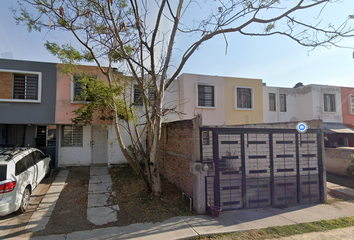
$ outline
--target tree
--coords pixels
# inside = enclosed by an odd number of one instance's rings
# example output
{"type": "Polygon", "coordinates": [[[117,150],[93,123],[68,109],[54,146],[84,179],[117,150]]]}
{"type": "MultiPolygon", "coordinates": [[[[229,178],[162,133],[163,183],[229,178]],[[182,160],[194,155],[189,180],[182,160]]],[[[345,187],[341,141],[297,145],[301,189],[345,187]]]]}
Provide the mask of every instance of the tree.
{"type": "MultiPolygon", "coordinates": [[[[329,0],[297,0],[292,2],[277,0],[205,0],[202,4],[200,1],[136,0],[22,0],[20,4],[20,14],[15,14],[16,21],[27,24],[29,31],[47,29],[54,31],[62,30],[72,33],[79,44],[84,47],[84,51],[79,51],[68,45],[61,46],[51,43],[47,43],[48,49],[55,54],[65,63],[75,63],[85,60],[94,61],[107,78],[110,86],[114,84],[111,68],[119,63],[125,64],[127,70],[139,87],[144,105],[144,128],[147,138],[147,146],[145,151],[142,144],[141,135],[137,134],[132,140],[132,155],[127,149],[121,138],[121,126],[119,120],[119,112],[116,100],[118,95],[107,94],[110,99],[110,111],[116,131],[118,142],[125,157],[134,168],[146,181],[155,195],[160,195],[161,187],[158,166],[158,149],[161,130],[162,118],[168,110],[163,108],[164,93],[177,77],[188,60],[203,43],[219,35],[224,37],[227,49],[227,34],[236,33],[247,36],[262,36],[281,35],[289,38],[304,46],[315,48],[319,46],[327,47],[336,46],[343,37],[352,37],[353,29],[347,24],[354,16],[349,16],[338,26],[326,22],[317,16],[308,22],[297,18],[297,13],[317,8],[320,16],[323,8],[337,1],[329,0]],[[182,37],[190,39],[190,45],[185,46],[179,59],[172,65],[171,60],[176,54],[174,47],[177,40],[182,37]],[[137,162],[138,153],[144,158],[145,170],[137,162]],[[103,57],[108,63],[108,68],[104,69],[99,62],[103,57]],[[152,89],[153,98],[149,98],[149,93],[148,89],[152,89]]],[[[138,132],[137,124],[133,124],[132,129],[128,123],[127,128],[131,133],[138,132]]],[[[133,107],[131,105],[123,107],[124,111],[134,113],[133,107]]],[[[126,121],[130,121],[130,117],[122,117],[126,121]]]]}

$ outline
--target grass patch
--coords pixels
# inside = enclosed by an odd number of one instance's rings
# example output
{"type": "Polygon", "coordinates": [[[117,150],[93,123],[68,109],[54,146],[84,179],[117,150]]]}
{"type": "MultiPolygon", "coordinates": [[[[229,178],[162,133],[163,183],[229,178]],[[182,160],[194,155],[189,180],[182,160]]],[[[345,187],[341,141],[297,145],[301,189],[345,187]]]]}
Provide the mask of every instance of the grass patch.
{"type": "Polygon", "coordinates": [[[296,234],[300,234],[314,232],[322,232],[334,229],[354,226],[354,217],[347,217],[343,218],[329,220],[324,220],[315,222],[307,223],[303,223],[292,225],[277,227],[271,227],[263,229],[252,230],[246,231],[242,231],[230,233],[217,234],[208,236],[202,236],[199,238],[193,238],[196,239],[200,239],[207,240],[211,239],[224,240],[241,240],[252,239],[257,240],[275,238],[286,237],[291,236],[296,234]]]}
{"type": "Polygon", "coordinates": [[[113,184],[113,188],[116,195],[112,197],[112,203],[118,204],[121,209],[118,214],[118,226],[130,225],[130,224],[146,222],[160,222],[172,217],[194,215],[195,213],[189,211],[189,204],[181,200],[182,193],[175,185],[162,178],[161,177],[162,193],[161,197],[156,197],[149,192],[144,182],[134,171],[128,164],[111,167],[109,170],[113,184]]]}
{"type": "Polygon", "coordinates": [[[265,239],[285,237],[300,234],[314,232],[323,232],[329,230],[354,226],[354,217],[347,217],[343,218],[330,220],[324,220],[315,222],[284,226],[275,227],[271,227],[264,229],[253,230],[230,233],[219,234],[207,236],[202,236],[198,238],[193,238],[196,239],[209,240],[213,239],[218,240],[244,240],[248,239],[261,240],[265,239]]]}

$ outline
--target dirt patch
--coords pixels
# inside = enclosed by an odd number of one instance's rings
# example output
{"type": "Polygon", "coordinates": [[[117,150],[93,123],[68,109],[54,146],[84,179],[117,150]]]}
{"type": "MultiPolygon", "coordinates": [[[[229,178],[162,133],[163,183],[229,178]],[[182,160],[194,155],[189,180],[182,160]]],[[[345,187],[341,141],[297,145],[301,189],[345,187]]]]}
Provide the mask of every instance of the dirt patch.
{"type": "Polygon", "coordinates": [[[110,205],[118,204],[121,210],[117,212],[118,221],[98,226],[93,224],[87,220],[87,212],[88,190],[90,175],[90,167],[76,167],[68,168],[70,171],[64,187],[56,204],[56,206],[45,229],[34,233],[33,236],[42,236],[67,233],[78,231],[117,226],[124,226],[136,223],[151,222],[159,222],[175,216],[186,215],[191,215],[188,204],[181,201],[181,192],[172,184],[167,181],[162,179],[163,196],[159,197],[151,196],[146,189],[142,180],[138,178],[130,167],[126,166],[124,167],[114,167],[109,170],[111,174],[115,196],[111,196],[110,205]]]}

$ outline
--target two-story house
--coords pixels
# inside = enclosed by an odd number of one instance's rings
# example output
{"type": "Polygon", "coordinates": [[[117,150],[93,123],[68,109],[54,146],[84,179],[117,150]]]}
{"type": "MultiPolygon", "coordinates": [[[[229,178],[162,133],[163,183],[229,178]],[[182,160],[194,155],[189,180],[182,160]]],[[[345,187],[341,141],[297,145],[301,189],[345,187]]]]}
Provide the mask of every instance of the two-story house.
{"type": "Polygon", "coordinates": [[[242,124],[263,123],[262,84],[262,80],[258,79],[237,78],[229,77],[212,76],[192,74],[183,74],[178,77],[179,91],[180,110],[183,114],[179,115],[181,119],[190,119],[198,115],[202,116],[203,125],[233,125],[242,124]]]}
{"type": "Polygon", "coordinates": [[[0,146],[31,146],[36,145],[45,149],[51,155],[54,160],[56,159],[57,143],[56,137],[58,133],[55,123],[55,113],[57,69],[55,63],[49,63],[0,59],[0,146]]]}
{"type": "MultiPolygon", "coordinates": [[[[118,144],[114,127],[110,121],[102,121],[96,116],[90,126],[74,125],[71,120],[75,117],[74,110],[87,103],[91,100],[78,97],[83,90],[80,81],[80,74],[84,73],[102,80],[108,80],[96,66],[78,66],[76,70],[79,74],[67,74],[63,73],[61,64],[13,60],[0,59],[0,82],[1,86],[0,93],[0,146],[37,146],[49,153],[57,166],[87,165],[99,163],[114,164],[126,162],[118,144]]],[[[164,121],[179,120],[178,114],[178,85],[173,83],[166,93],[163,107],[171,112],[164,117],[164,121]]],[[[139,87],[132,80],[125,92],[125,97],[132,100],[139,116],[143,117],[137,121],[144,122],[144,107],[140,97],[139,87]]],[[[131,144],[131,139],[127,132],[122,130],[122,138],[127,147],[131,144]]],[[[122,75],[115,68],[114,74],[122,75]]]]}
{"type": "Polygon", "coordinates": [[[294,88],[284,88],[263,86],[264,117],[263,118],[265,123],[278,122],[300,121],[316,119],[321,119],[324,123],[324,130],[327,135],[325,139],[326,147],[337,146],[354,146],[354,144],[350,144],[354,139],[354,132],[349,124],[354,123],[354,115],[351,114],[351,94],[354,93],[354,89],[334,86],[311,84],[309,85],[301,86],[294,88]]]}

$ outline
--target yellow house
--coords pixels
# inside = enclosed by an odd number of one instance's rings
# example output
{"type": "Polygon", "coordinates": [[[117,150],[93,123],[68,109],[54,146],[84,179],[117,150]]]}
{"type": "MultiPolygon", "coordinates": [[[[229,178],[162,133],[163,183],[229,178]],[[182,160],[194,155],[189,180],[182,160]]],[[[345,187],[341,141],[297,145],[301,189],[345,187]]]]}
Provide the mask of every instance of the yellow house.
{"type": "Polygon", "coordinates": [[[261,79],[254,79],[240,78],[224,77],[225,85],[225,125],[250,124],[259,123],[263,123],[263,85],[261,79]]]}
{"type": "Polygon", "coordinates": [[[198,115],[202,116],[203,125],[229,125],[246,124],[263,123],[263,85],[261,79],[254,79],[214,76],[194,74],[188,74],[184,73],[178,77],[179,91],[179,111],[184,114],[180,114],[180,119],[191,119],[198,115]]]}

